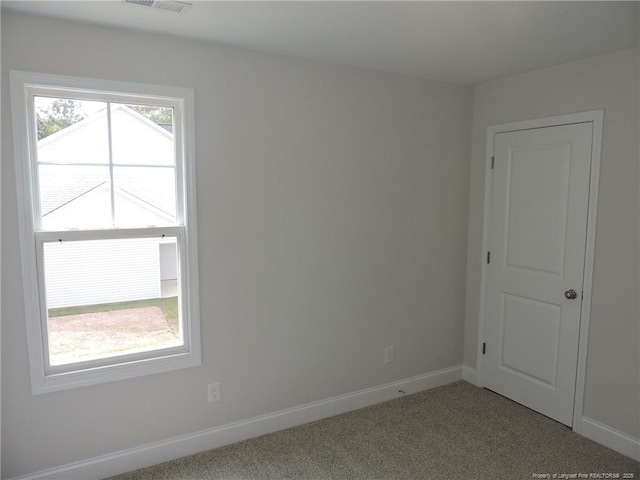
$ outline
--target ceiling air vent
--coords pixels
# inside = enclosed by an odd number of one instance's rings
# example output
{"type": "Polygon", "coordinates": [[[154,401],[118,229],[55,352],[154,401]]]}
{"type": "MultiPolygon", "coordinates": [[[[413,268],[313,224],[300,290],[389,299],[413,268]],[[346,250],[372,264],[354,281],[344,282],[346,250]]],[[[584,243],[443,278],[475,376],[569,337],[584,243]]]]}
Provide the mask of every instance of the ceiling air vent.
{"type": "Polygon", "coordinates": [[[173,13],[185,13],[193,4],[188,2],[183,1],[173,0],[122,0],[123,3],[132,4],[138,5],[165,11],[173,13]]]}

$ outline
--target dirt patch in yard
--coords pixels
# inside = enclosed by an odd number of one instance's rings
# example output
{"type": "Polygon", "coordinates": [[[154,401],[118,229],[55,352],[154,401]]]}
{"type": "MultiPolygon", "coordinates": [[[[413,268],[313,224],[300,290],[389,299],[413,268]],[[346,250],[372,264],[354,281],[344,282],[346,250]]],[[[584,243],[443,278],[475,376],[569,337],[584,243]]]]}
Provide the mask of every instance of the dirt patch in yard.
{"type": "Polygon", "coordinates": [[[180,339],[169,326],[161,309],[155,306],[101,312],[77,314],[49,318],[49,334],[51,365],[58,365],[87,360],[180,345],[180,339]]]}

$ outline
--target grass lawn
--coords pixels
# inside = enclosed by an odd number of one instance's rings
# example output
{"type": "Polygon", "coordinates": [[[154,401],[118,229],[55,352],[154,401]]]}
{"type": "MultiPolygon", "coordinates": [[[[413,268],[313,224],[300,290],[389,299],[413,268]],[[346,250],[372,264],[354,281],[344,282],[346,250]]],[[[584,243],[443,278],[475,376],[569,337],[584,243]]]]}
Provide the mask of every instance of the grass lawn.
{"type": "Polygon", "coordinates": [[[177,296],[173,297],[152,299],[93,305],[49,309],[49,317],[56,317],[80,314],[112,311],[126,309],[154,306],[159,307],[162,311],[167,322],[176,335],[179,330],[178,301],[177,296]]]}

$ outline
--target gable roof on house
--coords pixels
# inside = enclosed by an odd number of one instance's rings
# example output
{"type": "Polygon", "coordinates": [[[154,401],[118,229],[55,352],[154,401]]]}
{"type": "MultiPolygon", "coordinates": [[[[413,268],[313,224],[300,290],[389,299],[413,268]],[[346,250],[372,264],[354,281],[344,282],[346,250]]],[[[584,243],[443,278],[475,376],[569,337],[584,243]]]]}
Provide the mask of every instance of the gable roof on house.
{"type": "MultiPolygon", "coordinates": [[[[40,205],[43,223],[51,228],[70,228],[86,225],[82,222],[93,225],[104,212],[108,207],[110,219],[110,199],[105,207],[105,192],[110,197],[109,145],[106,108],[85,119],[38,142],[38,164],[40,205]],[[71,225],[80,221],[81,225],[71,225]]],[[[111,153],[113,160],[113,174],[116,223],[120,225],[131,223],[149,225],[173,223],[176,215],[175,198],[175,162],[173,134],[123,104],[111,105],[111,153]]]]}

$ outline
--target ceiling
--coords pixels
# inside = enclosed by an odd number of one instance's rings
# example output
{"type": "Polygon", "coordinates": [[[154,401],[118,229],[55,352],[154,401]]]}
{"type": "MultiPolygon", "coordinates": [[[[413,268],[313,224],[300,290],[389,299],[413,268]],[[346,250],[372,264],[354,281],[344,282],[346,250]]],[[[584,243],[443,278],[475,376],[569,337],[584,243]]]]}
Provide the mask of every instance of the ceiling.
{"type": "Polygon", "coordinates": [[[639,42],[639,2],[595,1],[449,2],[423,1],[292,1],[288,2],[218,1],[192,1],[193,5],[185,12],[176,14],[155,8],[113,1],[2,1],[2,8],[117,27],[182,36],[259,50],[463,84],[472,84],[521,72],[636,46],[639,42]]]}

